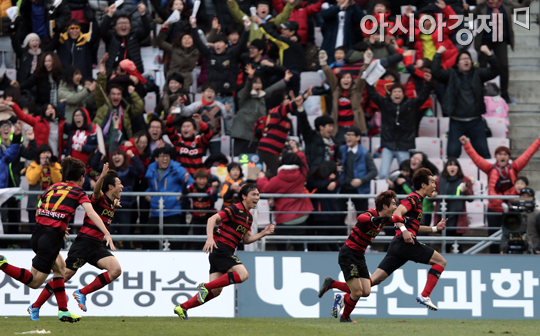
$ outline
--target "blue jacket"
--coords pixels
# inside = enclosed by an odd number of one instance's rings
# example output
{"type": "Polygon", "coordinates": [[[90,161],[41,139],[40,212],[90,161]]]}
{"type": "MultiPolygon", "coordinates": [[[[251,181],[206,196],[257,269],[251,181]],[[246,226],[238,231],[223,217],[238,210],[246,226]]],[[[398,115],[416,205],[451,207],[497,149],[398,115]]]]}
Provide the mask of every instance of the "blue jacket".
{"type": "MultiPolygon", "coordinates": [[[[182,192],[186,175],[188,176],[187,186],[195,182],[193,179],[181,164],[175,161],[171,161],[160,182],[159,180],[158,169],[158,162],[154,162],[149,165],[147,172],[145,176],[148,181],[148,187],[147,192],[182,192]]],[[[164,212],[164,217],[172,216],[181,214],[181,208],[182,200],[178,200],[176,196],[163,197],[164,203],[164,209],[169,211],[164,212]],[[171,210],[178,210],[176,211],[170,211],[171,210]]],[[[159,217],[159,203],[160,197],[152,197],[150,204],[152,210],[149,217],[159,217]]]]}
{"type": "MultiPolygon", "coordinates": [[[[325,50],[328,56],[327,64],[330,64],[334,62],[334,51],[335,49],[339,26],[339,21],[338,14],[341,10],[339,6],[335,5],[324,10],[320,13],[324,21],[321,27],[323,38],[321,49],[325,50]]],[[[348,7],[345,12],[344,23],[344,31],[343,46],[346,46],[350,50],[352,49],[355,43],[360,41],[362,37],[362,33],[358,31],[363,14],[362,9],[356,4],[348,7]]]]}
{"type": "Polygon", "coordinates": [[[20,147],[20,143],[12,143],[10,147],[0,153],[0,188],[7,188],[8,186],[10,171],[10,165],[17,157],[19,153],[20,147]]]}
{"type": "MultiPolygon", "coordinates": [[[[371,155],[361,144],[358,144],[358,149],[354,163],[354,178],[361,179],[362,183],[358,188],[358,194],[370,194],[370,181],[375,178],[378,173],[377,169],[373,162],[371,155]]],[[[340,149],[342,164],[344,168],[340,176],[340,186],[343,185],[343,181],[345,180],[346,158],[347,160],[348,146],[343,144],[340,149]]]]}

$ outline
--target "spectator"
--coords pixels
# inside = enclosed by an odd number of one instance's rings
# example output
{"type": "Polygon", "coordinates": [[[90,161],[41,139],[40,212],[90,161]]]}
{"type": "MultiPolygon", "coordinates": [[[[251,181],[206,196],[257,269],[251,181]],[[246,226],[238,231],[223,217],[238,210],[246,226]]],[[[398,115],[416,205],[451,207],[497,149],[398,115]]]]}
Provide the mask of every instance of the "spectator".
{"type": "MultiPolygon", "coordinates": [[[[297,23],[299,28],[297,32],[300,38],[299,42],[306,46],[308,39],[308,30],[309,28],[308,21],[310,17],[321,12],[322,6],[325,0],[310,1],[296,0],[292,3],[295,6],[289,18],[289,20],[297,23]]],[[[277,11],[278,13],[282,13],[287,2],[288,1],[282,0],[272,0],[273,9],[277,11]]]]}
{"type": "MultiPolygon", "coordinates": [[[[473,148],[465,135],[459,138],[466,152],[480,170],[487,174],[488,178],[488,195],[502,195],[507,191],[513,187],[518,174],[527,164],[540,147],[540,138],[534,141],[532,145],[521,155],[511,163],[509,163],[511,152],[509,148],[500,145],[495,151],[496,164],[492,164],[480,156],[473,148]]],[[[488,225],[491,228],[501,228],[501,218],[500,214],[504,211],[502,205],[503,201],[499,199],[488,199],[488,213],[493,213],[487,215],[488,225]]],[[[491,245],[490,249],[491,253],[498,253],[496,246],[491,245]]]]}
{"type": "Polygon", "coordinates": [[[284,76],[286,69],[272,61],[266,53],[268,48],[267,42],[263,39],[256,39],[251,41],[249,47],[247,57],[244,56],[243,63],[247,66],[249,63],[254,70],[255,68],[255,76],[259,76],[261,79],[263,84],[263,88],[267,88],[271,85],[271,81],[274,76],[284,76]]]}
{"type": "Polygon", "coordinates": [[[31,33],[25,36],[22,44],[17,34],[12,35],[12,46],[17,58],[16,66],[17,74],[17,82],[23,82],[31,76],[35,71],[37,67],[39,57],[42,53],[40,46],[41,41],[38,35],[34,33],[31,33]]]}
{"type": "Polygon", "coordinates": [[[184,119],[180,122],[181,132],[179,134],[174,127],[176,123],[175,116],[173,113],[168,115],[166,128],[167,134],[172,143],[175,147],[178,154],[177,160],[190,174],[194,174],[196,170],[204,167],[203,162],[203,157],[207,147],[213,134],[207,123],[202,121],[201,115],[197,114],[193,114],[192,118],[184,119]],[[201,134],[197,135],[197,130],[198,128],[201,134]]]}
{"type": "MultiPolygon", "coordinates": [[[[308,168],[304,154],[298,151],[295,141],[289,141],[293,153],[287,153],[283,155],[277,175],[271,179],[267,177],[261,172],[257,181],[257,187],[261,193],[294,194],[304,194],[308,168]]],[[[291,227],[303,225],[307,220],[310,212],[314,210],[310,200],[307,198],[283,198],[275,198],[274,203],[276,213],[275,218],[277,226],[282,225],[291,227]]],[[[291,230],[282,230],[283,234],[305,234],[305,229],[293,229],[291,230]]]]}
{"type": "MultiPolygon", "coordinates": [[[[418,92],[422,92],[427,82],[431,80],[431,66],[432,62],[426,58],[422,59],[418,59],[414,65],[412,63],[413,56],[406,53],[408,55],[404,57],[404,64],[407,71],[410,75],[405,86],[406,90],[405,95],[410,98],[416,98],[418,92]]],[[[419,126],[424,115],[429,116],[427,115],[433,116],[433,112],[429,110],[434,106],[431,98],[428,98],[423,105],[419,107],[418,113],[416,115],[416,136],[418,137],[419,126]]]]}
{"type": "Polygon", "coordinates": [[[312,129],[307,117],[307,115],[304,111],[297,113],[299,128],[305,143],[305,154],[309,169],[311,173],[319,167],[323,162],[335,161],[339,156],[337,152],[338,150],[334,139],[332,136],[334,129],[334,119],[327,115],[320,116],[315,119],[315,130],[312,129]]]}
{"type": "MultiPolygon", "coordinates": [[[[383,42],[380,40],[381,38],[380,30],[377,30],[367,38],[367,45],[370,51],[373,52],[373,59],[384,59],[396,54],[398,50],[398,47],[393,36],[389,35],[384,36],[383,42]]],[[[397,64],[392,64],[387,67],[388,70],[394,73],[396,73],[398,70],[397,64]]],[[[401,49],[399,53],[402,53],[401,49]]]]}
{"type": "Polygon", "coordinates": [[[223,123],[223,116],[227,117],[231,111],[231,107],[227,102],[225,105],[216,99],[216,87],[213,83],[209,82],[201,86],[202,97],[201,101],[195,102],[187,106],[183,106],[184,102],[183,98],[178,102],[182,106],[180,114],[183,117],[190,117],[199,114],[206,123],[210,131],[212,131],[213,137],[208,146],[210,154],[218,154],[221,150],[221,139],[223,123]]]}
{"type": "Polygon", "coordinates": [[[193,83],[193,76],[192,72],[196,65],[200,57],[199,49],[195,46],[193,38],[188,32],[184,32],[177,35],[175,39],[171,42],[166,42],[166,35],[169,25],[165,22],[161,28],[156,41],[157,45],[169,55],[170,59],[167,74],[167,80],[170,81],[170,76],[175,75],[175,80],[181,84],[180,92],[189,92],[190,89],[193,83]],[[177,76],[181,76],[183,80],[179,81],[177,76]]]}
{"type": "Polygon", "coordinates": [[[491,68],[483,69],[476,69],[472,64],[472,59],[468,51],[462,51],[458,54],[455,66],[446,70],[441,65],[442,55],[447,49],[441,45],[437,50],[437,54],[433,57],[432,75],[435,80],[442,82],[446,86],[443,99],[441,103],[443,112],[450,117],[447,151],[447,157],[460,157],[461,149],[457,140],[463,135],[469,136],[476,151],[484,158],[490,158],[485,129],[481,116],[486,111],[483,95],[483,84],[499,75],[499,66],[496,58],[487,46],[482,46],[481,50],[488,58],[491,68]]]}
{"type": "Polygon", "coordinates": [[[331,6],[323,5],[323,9],[321,15],[323,22],[321,29],[323,33],[323,42],[320,48],[325,51],[328,56],[327,62],[334,63],[334,50],[335,48],[344,46],[351,50],[358,39],[362,35],[354,33],[354,29],[358,27],[363,16],[363,12],[357,4],[352,0],[337,0],[336,4],[331,6]]]}
{"type": "Polygon", "coordinates": [[[412,186],[411,164],[409,159],[402,161],[399,165],[399,169],[389,175],[387,182],[389,186],[389,190],[393,190],[397,195],[402,194],[407,195],[415,189],[412,186]]]}
{"type": "Polygon", "coordinates": [[[415,141],[416,135],[416,121],[415,117],[421,107],[429,97],[432,87],[429,81],[416,98],[408,98],[405,95],[405,87],[399,83],[393,84],[390,88],[390,95],[383,97],[377,92],[373,86],[367,84],[367,91],[370,98],[380,109],[382,122],[381,125],[381,137],[382,159],[379,179],[387,179],[393,159],[396,158],[399,164],[403,161],[409,158],[409,151],[416,147],[415,141]]]}
{"type": "MultiPolygon", "coordinates": [[[[294,8],[293,4],[296,0],[289,0],[283,11],[274,18],[272,17],[270,9],[270,0],[258,0],[256,3],[256,14],[264,23],[271,22],[279,29],[282,23],[284,23],[288,21],[294,8]]],[[[249,31],[249,43],[255,39],[259,39],[263,37],[263,33],[260,29],[260,25],[250,20],[251,15],[248,15],[241,11],[236,1],[234,0],[228,0],[227,5],[234,20],[241,24],[244,24],[246,31],[249,31]]]]}
{"type": "Polygon", "coordinates": [[[51,31],[55,33],[62,32],[65,28],[67,23],[71,18],[71,11],[66,0],[57,4],[52,0],[21,0],[19,7],[19,12],[15,22],[16,35],[25,36],[32,32],[36,33],[44,44],[52,38],[51,31]]]}
{"type": "Polygon", "coordinates": [[[342,67],[345,63],[345,58],[348,52],[348,48],[343,46],[341,46],[334,49],[334,62],[329,65],[329,66],[336,75],[339,74],[340,71],[342,67]]]}
{"type": "MultiPolygon", "coordinates": [[[[152,153],[149,146],[149,137],[147,131],[139,131],[130,139],[120,146],[119,147],[123,149],[127,152],[130,149],[132,149],[134,154],[141,160],[146,171],[151,161],[150,161],[152,153]]],[[[119,128],[119,122],[117,118],[113,119],[114,130],[113,137],[119,128]]],[[[111,142],[110,150],[115,150],[118,146],[111,142]]]]}
{"type": "MultiPolygon", "coordinates": [[[[508,117],[509,109],[508,105],[504,99],[500,95],[500,89],[495,83],[489,82],[484,84],[484,101],[486,108],[486,112],[481,117],[489,117],[504,118],[506,126],[510,125],[509,124],[509,119],[508,117]]],[[[506,129],[506,136],[508,136],[508,129],[506,129]]]]}
{"type": "Polygon", "coordinates": [[[88,111],[84,108],[79,108],[73,113],[71,127],[72,136],[70,140],[71,142],[71,151],[69,155],[86,163],[91,154],[98,144],[97,135],[98,131],[96,125],[91,124],[91,120],[88,111]]]}
{"type": "Polygon", "coordinates": [[[183,93],[187,92],[183,88],[184,78],[181,74],[174,72],[169,75],[166,86],[163,91],[163,95],[156,106],[154,112],[160,119],[165,117],[171,112],[171,108],[180,108],[180,103],[179,105],[178,100],[181,96],[184,101],[188,100],[187,96],[183,93]]]}
{"type": "Polygon", "coordinates": [[[364,53],[364,65],[360,71],[356,80],[353,79],[353,75],[348,72],[340,72],[338,79],[327,64],[328,56],[324,50],[320,50],[319,61],[328,82],[332,95],[332,115],[335,127],[333,133],[339,147],[345,142],[345,133],[352,127],[359,128],[363,134],[367,134],[367,129],[363,110],[361,106],[362,100],[362,94],[365,81],[361,79],[361,75],[371,61],[372,57],[372,53],[368,52],[364,53]]]}
{"type": "Polygon", "coordinates": [[[45,52],[39,57],[35,72],[27,79],[20,83],[14,81],[11,85],[19,85],[21,90],[30,90],[35,97],[35,101],[38,105],[51,104],[57,107],[59,102],[58,95],[58,90],[62,72],[63,71],[61,62],[57,54],[50,51],[45,52]]]}
{"type": "MultiPolygon", "coordinates": [[[[344,194],[370,194],[370,181],[376,177],[378,173],[377,168],[374,163],[371,153],[360,144],[361,136],[361,131],[355,127],[350,127],[345,134],[346,144],[340,147],[341,163],[343,167],[339,180],[339,184],[340,188],[339,193],[344,194]]],[[[368,210],[368,199],[353,198],[352,201],[354,204],[357,212],[368,210]]],[[[347,211],[347,199],[341,198],[338,200],[341,211],[347,211]]]]}
{"type": "Polygon", "coordinates": [[[148,144],[150,152],[153,152],[156,148],[166,146],[173,147],[168,137],[164,133],[165,129],[163,123],[160,119],[154,118],[149,121],[147,133],[149,134],[149,144],[148,144]]]}
{"type": "Polygon", "coordinates": [[[472,12],[473,18],[476,18],[481,15],[489,18],[483,22],[491,27],[493,25],[492,16],[496,14],[502,14],[502,30],[497,24],[498,32],[503,32],[503,36],[499,36],[493,37],[491,28],[488,33],[482,29],[475,38],[475,47],[479,55],[479,62],[481,67],[485,67],[489,62],[488,58],[480,52],[483,45],[485,45],[493,51],[499,63],[500,81],[502,96],[508,104],[511,100],[508,93],[509,73],[508,53],[507,48],[509,44],[514,51],[515,41],[515,37],[512,19],[512,14],[516,8],[529,7],[531,0],[525,0],[520,3],[516,1],[488,0],[484,2],[479,2],[472,12]]]}
{"type": "MultiPolygon", "coordinates": [[[[441,175],[437,177],[435,181],[436,185],[435,191],[432,196],[443,195],[470,196],[474,195],[473,186],[475,182],[475,178],[465,176],[458,160],[454,158],[450,158],[446,163],[441,175]]],[[[450,213],[446,215],[448,220],[446,226],[451,229],[447,231],[447,236],[460,236],[469,232],[469,222],[467,217],[466,200],[454,200],[446,199],[446,211],[450,213]],[[462,213],[460,214],[450,214],[452,213],[462,213]]],[[[436,212],[441,212],[441,202],[436,200],[436,212]]],[[[435,214],[435,222],[438,223],[441,219],[441,215],[435,214]]],[[[472,202],[472,200],[467,201],[472,202]]]]}
{"type": "Polygon", "coordinates": [[[138,10],[141,16],[142,22],[141,26],[136,30],[132,31],[130,16],[122,14],[117,16],[113,28],[112,23],[112,19],[117,9],[114,3],[109,8],[108,15],[104,17],[101,27],[101,36],[107,46],[107,51],[110,56],[107,61],[106,68],[110,69],[116,64],[125,59],[132,60],[141,74],[145,72],[140,51],[140,43],[149,36],[151,29],[151,19],[146,13],[146,6],[142,3],[138,3],[138,10]]]}
{"type": "MultiPolygon", "coordinates": [[[[384,24],[388,24],[388,26],[384,28],[385,35],[390,36],[395,35],[391,33],[395,23],[389,19],[391,14],[389,2],[385,0],[376,0],[372,1],[373,9],[370,15],[371,15],[376,19],[377,23],[375,25],[372,21],[368,20],[365,22],[365,26],[368,31],[370,31],[375,27],[383,27],[384,24]]],[[[362,32],[364,37],[369,37],[372,36],[366,33],[367,32],[362,32]]],[[[375,58],[386,58],[384,57],[379,57],[375,56],[375,58]]]]}
{"type": "MultiPolygon", "coordinates": [[[[521,191],[523,188],[527,188],[529,185],[529,180],[527,177],[523,176],[518,176],[515,181],[513,187],[504,193],[504,195],[520,195],[521,191]]],[[[502,205],[505,212],[508,210],[505,206],[504,202],[502,205]]]]}
{"type": "Polygon", "coordinates": [[[57,51],[61,62],[64,67],[74,66],[78,68],[84,80],[92,77],[92,51],[93,45],[98,38],[97,25],[90,23],[90,30],[86,33],[81,33],[81,23],[77,20],[73,19],[68,21],[66,27],[67,32],[56,35],[54,41],[54,47],[57,51]]]}
{"type": "Polygon", "coordinates": [[[39,116],[33,116],[25,113],[20,109],[18,105],[12,102],[7,102],[5,103],[11,106],[19,119],[34,128],[36,142],[38,147],[45,145],[49,145],[51,149],[52,154],[57,157],[62,155],[64,150],[72,144],[66,142],[63,138],[64,133],[69,136],[69,127],[66,127],[64,118],[52,104],[47,104],[42,106],[39,111],[39,116]]]}
{"type": "MultiPolygon", "coordinates": [[[[166,34],[165,39],[168,43],[172,43],[178,36],[184,33],[189,33],[191,29],[189,22],[189,18],[191,15],[191,11],[186,5],[183,0],[174,0],[168,1],[166,8],[162,8],[160,0],[151,0],[151,4],[152,4],[155,11],[159,17],[163,22],[162,27],[167,24],[166,34]],[[171,24],[169,29],[169,25],[166,21],[171,15],[174,11],[178,11],[180,15],[180,20],[171,24]]],[[[171,53],[167,51],[169,54],[171,53]]]]}
{"type": "MultiPolygon", "coordinates": [[[[132,103],[128,91],[129,86],[134,86],[137,93],[142,100],[148,94],[144,84],[147,83],[146,78],[141,75],[136,68],[135,63],[128,59],[125,59],[112,69],[112,73],[107,82],[107,86],[114,84],[120,85],[124,90],[123,97],[130,103],[132,103]]],[[[141,115],[137,117],[142,126],[142,130],[145,126],[144,117],[141,115]]],[[[132,117],[132,125],[136,125],[135,121],[132,117]]],[[[105,54],[104,58],[108,60],[108,54],[105,54]]],[[[101,71],[101,66],[102,62],[100,62],[100,73],[101,71]]]]}
{"type": "MultiPolygon", "coordinates": [[[[193,183],[193,179],[179,163],[171,159],[172,149],[164,147],[156,149],[156,161],[150,164],[145,176],[148,182],[148,187],[147,192],[182,192],[184,185],[189,185],[193,183]]],[[[151,210],[148,225],[144,230],[144,234],[156,234],[158,230],[158,226],[160,219],[160,199],[163,199],[163,209],[167,210],[163,212],[164,234],[178,235],[179,234],[183,235],[187,234],[186,228],[172,227],[168,226],[186,222],[182,212],[182,201],[180,196],[169,196],[155,197],[146,196],[146,200],[150,202],[151,210]]],[[[180,245],[177,243],[172,243],[173,248],[177,249],[180,245]]]]}
{"type": "MultiPolygon", "coordinates": [[[[43,191],[53,184],[62,181],[61,165],[57,162],[58,158],[53,153],[51,146],[44,144],[39,146],[38,150],[37,150],[35,159],[26,170],[26,176],[29,186],[29,190],[34,191],[43,191]]],[[[28,202],[27,207],[29,223],[35,223],[36,208],[41,195],[39,196],[32,195],[28,197],[28,202]]]]}
{"type": "Polygon", "coordinates": [[[84,87],[81,85],[82,75],[81,70],[77,67],[72,65],[67,67],[62,76],[58,92],[58,100],[66,100],[65,117],[67,120],[71,120],[74,113],[79,107],[90,108],[95,104],[94,93],[96,86],[96,82],[92,80],[91,84],[84,87]]]}
{"type": "Polygon", "coordinates": [[[231,130],[231,134],[234,139],[234,155],[250,153],[255,153],[257,148],[259,139],[254,136],[253,131],[254,126],[260,118],[266,115],[266,98],[271,96],[274,92],[285,89],[287,81],[293,76],[288,70],[284,79],[263,90],[263,82],[262,78],[256,75],[256,71],[251,64],[247,64],[245,72],[247,75],[247,82],[238,94],[238,99],[239,109],[232,124],[231,130]]]}
{"type": "Polygon", "coordinates": [[[108,10],[108,6],[109,6],[107,1],[99,0],[88,0],[87,3],[91,10],[93,10],[98,27],[101,27],[102,23],[104,19],[107,15],[108,10]]]}
{"type": "Polygon", "coordinates": [[[221,191],[221,195],[223,202],[222,209],[232,204],[239,203],[240,201],[239,192],[242,187],[246,182],[243,178],[242,167],[239,163],[233,162],[227,166],[228,173],[223,184],[221,191]]]}

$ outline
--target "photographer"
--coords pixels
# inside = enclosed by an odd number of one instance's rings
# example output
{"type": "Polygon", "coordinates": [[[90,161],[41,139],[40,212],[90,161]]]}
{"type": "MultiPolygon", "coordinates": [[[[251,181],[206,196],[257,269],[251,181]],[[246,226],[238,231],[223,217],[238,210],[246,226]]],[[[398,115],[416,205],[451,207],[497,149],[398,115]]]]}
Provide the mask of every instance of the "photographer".
{"type": "MultiPolygon", "coordinates": [[[[26,177],[29,184],[29,190],[34,191],[43,191],[53,184],[62,181],[61,165],[56,161],[58,161],[57,157],[52,155],[52,148],[48,145],[41,145],[38,149],[35,160],[31,163],[26,172],[26,177]]],[[[27,209],[28,209],[29,223],[35,223],[35,209],[38,203],[39,196],[34,195],[29,195],[27,209]]]]}

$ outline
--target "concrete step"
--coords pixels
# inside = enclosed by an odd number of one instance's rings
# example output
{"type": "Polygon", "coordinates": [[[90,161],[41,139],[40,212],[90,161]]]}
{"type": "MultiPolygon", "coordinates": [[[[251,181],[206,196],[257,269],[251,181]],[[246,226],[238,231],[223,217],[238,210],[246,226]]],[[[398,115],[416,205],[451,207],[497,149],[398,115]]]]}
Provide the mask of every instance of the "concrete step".
{"type": "MultiPolygon", "coordinates": [[[[516,24],[513,25],[513,30],[516,37],[519,36],[530,36],[539,37],[540,35],[540,27],[538,24],[530,22],[529,29],[523,27],[516,24]]],[[[526,17],[522,16],[521,15],[518,19],[522,22],[524,22],[526,17]]]]}
{"type": "Polygon", "coordinates": [[[529,69],[521,68],[515,68],[510,71],[510,78],[509,76],[510,81],[516,80],[519,81],[539,81],[540,83],[540,69],[539,69],[535,67],[529,69]]]}
{"type": "Polygon", "coordinates": [[[510,85],[509,91],[509,95],[514,98],[516,98],[518,103],[533,104],[540,104],[540,94],[537,92],[524,92],[514,91],[510,85]]]}
{"type": "Polygon", "coordinates": [[[520,57],[530,57],[535,58],[540,56],[540,43],[538,46],[524,45],[517,45],[515,46],[515,50],[513,52],[510,48],[509,50],[509,58],[520,57]]]}
{"type": "MultiPolygon", "coordinates": [[[[525,66],[530,67],[540,67],[540,56],[538,57],[515,57],[509,58],[509,67],[510,71],[517,67],[521,67],[525,66]]],[[[539,51],[539,55],[540,53],[540,49],[539,51]]]]}
{"type": "MultiPolygon", "coordinates": [[[[511,139],[512,158],[515,158],[519,156],[525,152],[536,139],[538,139],[538,129],[535,135],[537,136],[532,137],[511,139]]],[[[540,159],[540,151],[537,151],[532,157],[540,159]]]]}
{"type": "Polygon", "coordinates": [[[515,45],[520,47],[527,46],[538,46],[540,42],[538,33],[537,35],[525,35],[515,36],[515,45]]]}
{"type": "Polygon", "coordinates": [[[536,113],[511,113],[510,112],[509,117],[510,126],[516,126],[514,127],[523,126],[530,127],[532,126],[537,127],[537,125],[540,125],[540,114],[536,113]]]}
{"type": "Polygon", "coordinates": [[[511,104],[509,105],[510,113],[511,115],[516,114],[518,114],[524,112],[540,112],[540,104],[529,104],[519,103],[517,104],[511,104]]]}
{"type": "MultiPolygon", "coordinates": [[[[519,139],[527,138],[531,138],[538,137],[540,130],[537,125],[539,124],[537,124],[528,126],[520,125],[515,125],[511,123],[508,128],[509,130],[509,134],[508,136],[512,141],[513,142],[519,139]]],[[[534,122],[532,119],[530,123],[534,122]]]]}

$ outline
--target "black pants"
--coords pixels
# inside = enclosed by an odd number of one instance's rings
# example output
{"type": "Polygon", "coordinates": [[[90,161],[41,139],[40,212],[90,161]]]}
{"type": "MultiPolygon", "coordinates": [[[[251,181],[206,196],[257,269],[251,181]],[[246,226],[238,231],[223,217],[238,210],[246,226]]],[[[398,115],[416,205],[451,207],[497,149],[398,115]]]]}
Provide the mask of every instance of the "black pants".
{"type": "MultiPolygon", "coordinates": [[[[171,215],[163,218],[164,228],[164,235],[187,235],[188,231],[188,228],[185,222],[185,215],[171,215]],[[178,225],[183,223],[183,227],[176,226],[172,227],[168,225],[178,225]]],[[[159,234],[159,217],[150,217],[148,221],[149,226],[146,226],[143,230],[143,234],[159,234]]],[[[161,250],[164,247],[159,246],[159,242],[155,241],[147,242],[143,245],[145,249],[155,249],[156,247],[161,250]]],[[[176,250],[183,249],[184,243],[179,241],[170,241],[170,250],[176,250]]]]}
{"type": "MultiPolygon", "coordinates": [[[[6,234],[19,234],[19,226],[21,222],[20,209],[21,205],[19,200],[15,197],[11,197],[2,205],[1,216],[4,232],[6,234]]],[[[0,243],[0,247],[5,248],[9,246],[11,242],[7,240],[2,240],[0,243]]],[[[14,241],[15,244],[20,245],[20,242],[14,241]]],[[[23,241],[19,241],[22,243],[23,241]]]]}
{"type": "Polygon", "coordinates": [[[242,154],[253,154],[257,152],[258,142],[256,141],[250,141],[242,139],[236,138],[234,138],[234,156],[238,156],[242,154]]]}
{"type": "MultiPolygon", "coordinates": [[[[490,228],[496,228],[500,229],[501,228],[502,220],[502,213],[500,212],[496,212],[491,209],[488,208],[488,213],[493,213],[493,215],[488,214],[487,216],[488,226],[490,228]]],[[[492,245],[490,245],[490,253],[494,254],[498,254],[500,252],[500,248],[498,244],[492,242],[492,245]]],[[[488,235],[492,235],[496,231],[494,230],[490,230],[488,235]]]]}
{"type": "Polygon", "coordinates": [[[266,164],[267,168],[267,173],[270,173],[272,177],[276,175],[277,175],[277,171],[279,167],[279,155],[274,154],[266,151],[257,150],[257,153],[262,161],[266,164]]]}
{"type": "MultiPolygon", "coordinates": [[[[501,93],[503,96],[508,93],[509,73],[508,50],[508,41],[496,42],[492,42],[491,40],[483,39],[482,44],[487,46],[494,51],[493,52],[496,57],[500,67],[500,75],[501,93]]],[[[483,53],[478,50],[480,67],[486,68],[487,64],[487,56],[483,53]]]]}

